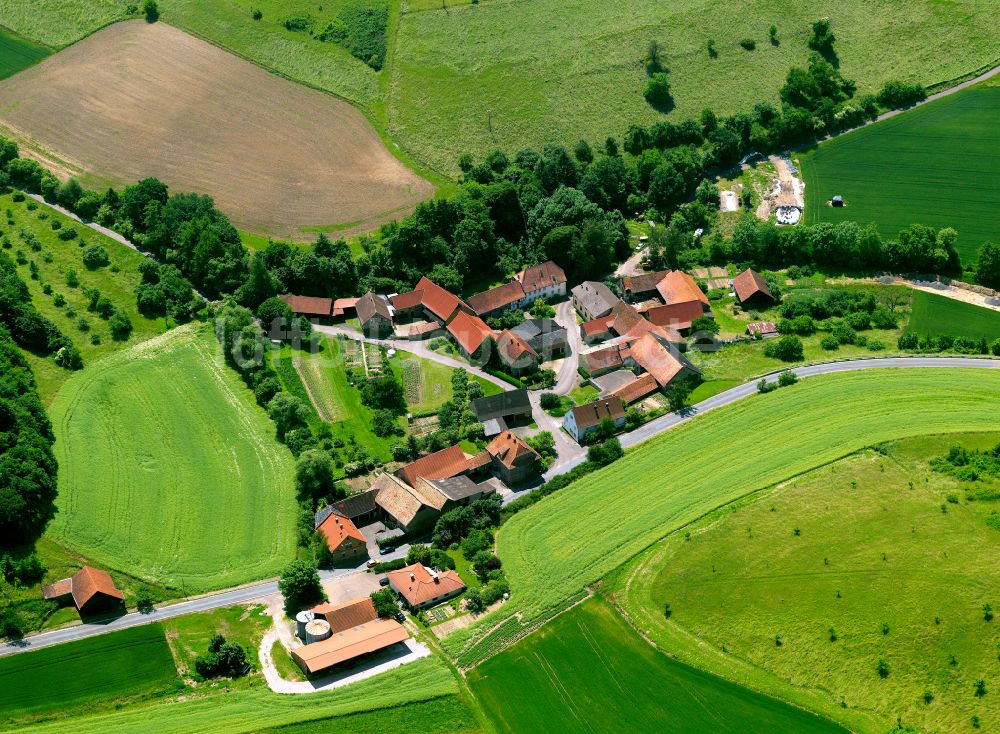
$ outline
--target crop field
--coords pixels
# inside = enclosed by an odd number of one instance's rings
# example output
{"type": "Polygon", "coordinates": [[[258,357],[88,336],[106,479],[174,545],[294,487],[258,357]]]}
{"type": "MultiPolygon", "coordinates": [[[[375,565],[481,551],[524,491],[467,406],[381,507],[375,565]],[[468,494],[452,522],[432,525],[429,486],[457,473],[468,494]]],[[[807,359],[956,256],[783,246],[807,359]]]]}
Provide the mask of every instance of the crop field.
{"type": "Polygon", "coordinates": [[[423,734],[477,734],[482,731],[473,724],[475,718],[467,706],[456,696],[447,696],[413,703],[397,708],[361,712],[333,718],[265,730],[260,734],[328,734],[333,730],[355,734],[393,734],[397,732],[419,732],[423,734]]]}
{"type": "Polygon", "coordinates": [[[88,557],[141,578],[192,594],[275,576],[294,555],[294,501],[292,455],[274,439],[274,427],[234,372],[224,366],[211,330],[191,324],[106,358],[71,377],[49,410],[57,440],[54,448],[60,466],[58,513],[48,532],[53,538],[88,557]]]}
{"type": "Polygon", "coordinates": [[[432,193],[434,187],[405,167],[387,150],[365,117],[344,101],[290,82],[169,25],[135,20],[106,28],[0,85],[0,122],[44,158],[51,154],[89,183],[126,183],[154,174],[175,189],[209,194],[241,230],[290,237],[314,239],[316,229],[336,229],[339,235],[369,229],[405,212],[432,193]]]}
{"type": "MultiPolygon", "coordinates": [[[[24,259],[18,268],[19,275],[28,286],[34,304],[39,312],[54,322],[79,348],[86,367],[103,357],[162,332],[165,327],[163,319],[149,319],[139,314],[135,302],[134,289],[141,279],[137,267],[145,259],[143,255],[45,206],[32,201],[14,202],[8,193],[0,196],[0,211],[9,212],[10,225],[0,219],[0,237],[6,237],[12,247],[5,252],[16,261],[24,259]],[[89,299],[82,294],[86,288],[96,288],[113,302],[116,309],[126,314],[134,325],[129,341],[119,342],[112,339],[105,321],[87,310],[89,299]],[[110,264],[90,271],[82,262],[83,245],[99,244],[108,252],[110,264]],[[58,232],[71,227],[77,230],[81,236],[69,241],[59,240],[58,232]],[[72,288],[66,283],[70,271],[75,272],[79,284],[72,288]],[[37,239],[37,251],[25,241],[25,231],[37,239]],[[37,268],[38,278],[31,278],[31,262],[37,268]],[[50,294],[43,292],[46,283],[52,289],[50,294]],[[55,305],[60,295],[63,306],[55,305]],[[55,221],[59,226],[58,231],[52,228],[55,221]],[[100,343],[93,343],[96,335],[100,343]]],[[[52,359],[26,354],[39,383],[40,396],[48,404],[72,373],[54,364],[52,359]]]]}
{"type": "Polygon", "coordinates": [[[808,222],[849,220],[876,223],[884,236],[893,236],[912,223],[954,228],[959,232],[957,247],[966,268],[974,263],[980,245],[1000,232],[1000,212],[995,204],[1000,193],[1000,130],[995,122],[1000,114],[1000,81],[995,77],[970,88],[822,144],[799,158],[806,186],[806,215],[808,222]],[[847,206],[835,209],[825,203],[838,194],[843,196],[847,206]]]}
{"type": "Polygon", "coordinates": [[[978,339],[984,337],[991,341],[1000,337],[1000,312],[924,291],[914,291],[911,316],[908,330],[920,334],[961,336],[978,339]]]}
{"type": "Polygon", "coordinates": [[[562,615],[538,631],[469,673],[470,686],[501,732],[513,733],[666,731],[756,733],[791,731],[802,733],[847,731],[814,715],[672,660],[645,642],[603,601],[590,599],[562,615]]]}
{"type": "Polygon", "coordinates": [[[49,55],[48,49],[4,30],[0,29],[0,80],[8,77],[34,64],[49,55]]]}
{"type": "MultiPolygon", "coordinates": [[[[985,621],[982,608],[1000,587],[1000,563],[986,549],[998,547],[1000,535],[985,522],[997,503],[973,500],[964,490],[976,486],[930,470],[927,462],[959,443],[968,448],[993,448],[1000,434],[919,437],[892,445],[883,453],[867,450],[807,474],[736,506],[724,508],[637,558],[606,584],[632,621],[658,644],[684,661],[829,715],[856,731],[883,734],[900,718],[917,731],[962,731],[975,714],[987,727],[1000,719],[1000,699],[974,695],[976,679],[994,683],[998,672],[995,623],[985,621]],[[876,672],[879,658],[890,666],[884,679],[876,672]],[[669,620],[663,614],[665,602],[672,608],[669,620]]],[[[996,481],[985,489],[996,496],[996,481]]]]}
{"type": "Polygon", "coordinates": [[[725,114],[750,110],[757,101],[778,102],[778,91],[790,67],[805,65],[811,22],[827,15],[835,32],[843,75],[858,82],[859,93],[873,92],[891,77],[929,84],[951,79],[993,62],[1000,54],[1000,44],[990,19],[996,7],[984,0],[962,3],[962,13],[947,13],[939,0],[909,3],[905,20],[891,0],[873,3],[855,0],[817,8],[814,3],[786,0],[776,3],[750,1],[722,4],[693,0],[666,4],[653,0],[623,3],[612,0],[491,0],[475,5],[406,13],[400,20],[389,88],[389,133],[415,157],[437,169],[456,173],[458,156],[463,152],[482,153],[498,146],[512,154],[521,148],[555,141],[570,145],[582,138],[599,145],[609,134],[621,138],[630,123],[649,124],[663,117],[645,103],[642,93],[646,80],[642,62],[649,40],[657,40],[662,47],[676,107],[669,119],[696,116],[706,106],[725,114]],[[738,45],[743,37],[757,40],[756,50],[748,53],[738,45]],[[711,60],[705,48],[709,37],[714,37],[719,57],[711,60]],[[768,42],[768,26],[777,25],[780,46],[768,42]]]}
{"type": "Polygon", "coordinates": [[[162,691],[175,681],[177,674],[161,624],[150,624],[74,642],[0,658],[0,727],[25,721],[52,712],[124,701],[138,696],[162,691]]]}
{"type": "MultiPolygon", "coordinates": [[[[341,730],[337,724],[339,718],[362,712],[377,712],[390,723],[412,703],[434,700],[459,693],[455,679],[442,661],[432,656],[342,688],[301,696],[275,694],[265,687],[176,701],[35,726],[32,734],[105,734],[110,731],[120,734],[146,734],[152,730],[162,734],[202,734],[206,732],[249,733],[301,723],[327,721],[330,729],[341,730]]],[[[393,732],[400,730],[391,726],[386,731],[393,732]]]]}
{"type": "Polygon", "coordinates": [[[626,458],[588,476],[510,518],[497,535],[497,550],[516,592],[510,602],[472,627],[450,635],[442,644],[456,657],[469,647],[477,635],[518,611],[527,622],[589,585],[652,544],[717,507],[878,442],[921,434],[995,429],[1000,399],[1000,371],[983,369],[928,369],[905,368],[834,374],[810,378],[775,393],[751,397],[688,422],[629,451],[626,458]],[[592,507],[601,507],[603,515],[616,519],[595,536],[592,530],[592,507]]]}

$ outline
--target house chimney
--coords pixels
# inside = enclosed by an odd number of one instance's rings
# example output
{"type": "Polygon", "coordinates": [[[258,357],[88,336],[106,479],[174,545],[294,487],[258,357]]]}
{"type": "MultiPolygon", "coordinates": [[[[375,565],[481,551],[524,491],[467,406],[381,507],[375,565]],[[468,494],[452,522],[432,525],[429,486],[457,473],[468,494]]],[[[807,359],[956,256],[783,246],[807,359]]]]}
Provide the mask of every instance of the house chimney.
{"type": "Polygon", "coordinates": [[[410,573],[410,579],[411,581],[415,581],[415,575],[412,573],[410,573]]]}

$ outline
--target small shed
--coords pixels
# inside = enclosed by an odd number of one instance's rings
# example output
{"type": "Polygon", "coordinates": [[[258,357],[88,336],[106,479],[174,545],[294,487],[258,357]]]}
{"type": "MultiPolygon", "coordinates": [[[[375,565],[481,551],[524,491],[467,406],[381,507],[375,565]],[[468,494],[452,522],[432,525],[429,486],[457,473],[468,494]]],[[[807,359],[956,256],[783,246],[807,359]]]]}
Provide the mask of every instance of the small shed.
{"type": "Polygon", "coordinates": [[[834,207],[844,207],[844,198],[840,195],[834,195],[831,200],[831,205],[834,207]]]}

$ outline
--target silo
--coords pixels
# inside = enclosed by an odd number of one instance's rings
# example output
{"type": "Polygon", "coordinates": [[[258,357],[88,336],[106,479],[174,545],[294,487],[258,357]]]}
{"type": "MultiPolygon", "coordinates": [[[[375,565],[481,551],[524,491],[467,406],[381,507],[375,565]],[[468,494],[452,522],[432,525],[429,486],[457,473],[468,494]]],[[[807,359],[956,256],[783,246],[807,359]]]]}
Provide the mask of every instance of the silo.
{"type": "Polygon", "coordinates": [[[295,616],[296,624],[296,636],[304,640],[306,633],[306,625],[313,620],[315,616],[313,612],[307,611],[301,611],[295,616]]]}
{"type": "Polygon", "coordinates": [[[326,639],[331,636],[331,629],[329,623],[324,619],[314,619],[307,624],[305,628],[305,640],[306,644],[310,644],[316,642],[326,639]]]}

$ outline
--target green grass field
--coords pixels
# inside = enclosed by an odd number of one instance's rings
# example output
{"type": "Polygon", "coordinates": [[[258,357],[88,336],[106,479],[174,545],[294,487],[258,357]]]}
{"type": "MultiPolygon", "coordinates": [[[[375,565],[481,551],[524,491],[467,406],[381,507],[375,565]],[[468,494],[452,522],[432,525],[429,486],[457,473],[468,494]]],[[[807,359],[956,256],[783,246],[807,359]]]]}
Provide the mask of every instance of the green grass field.
{"type": "Polygon", "coordinates": [[[868,449],[714,514],[653,548],[630,563],[606,585],[636,626],[679,659],[821,712],[858,731],[882,734],[900,717],[917,731],[960,731],[968,728],[971,717],[977,714],[987,726],[1000,718],[1000,701],[994,696],[975,697],[973,688],[978,677],[992,684],[998,672],[995,623],[985,622],[981,606],[993,601],[1000,584],[1000,565],[986,549],[997,547],[1000,535],[984,521],[997,503],[967,500],[962,482],[930,470],[926,460],[946,453],[953,444],[992,449],[1000,434],[919,437],[892,445],[884,455],[868,449]],[[881,680],[875,667],[881,657],[889,663],[889,677],[881,680]],[[669,621],[662,614],[665,602],[672,607],[669,621]],[[926,690],[934,697],[928,704],[922,699],[926,690]]]}
{"type": "Polygon", "coordinates": [[[415,157],[437,169],[456,173],[458,156],[464,152],[481,153],[498,146],[512,153],[523,147],[556,141],[571,145],[582,137],[599,144],[610,134],[620,139],[631,122],[649,124],[661,118],[641,97],[646,80],[642,60],[650,39],[661,43],[676,105],[670,119],[683,119],[711,106],[721,113],[749,111],[757,101],[778,101],[778,91],[790,67],[805,65],[810,24],[822,15],[830,18],[844,75],[859,82],[859,93],[872,92],[892,77],[930,84],[951,79],[991,63],[1000,55],[1000,46],[988,20],[996,9],[982,0],[963,3],[959,13],[949,12],[947,3],[936,0],[908,3],[905,20],[890,1],[873,4],[856,0],[822,7],[799,1],[710,4],[702,0],[665,4],[653,0],[622,3],[611,0],[491,0],[475,5],[406,13],[400,20],[388,96],[390,134],[415,157]],[[714,37],[720,57],[710,60],[705,47],[709,37],[714,37]],[[757,40],[757,50],[748,53],[737,45],[743,37],[757,40]],[[776,23],[781,46],[770,45],[766,33],[776,23]]]}
{"type": "MultiPolygon", "coordinates": [[[[137,266],[146,258],[131,248],[96,232],[45,206],[31,201],[14,202],[9,194],[0,195],[0,212],[9,212],[14,225],[7,225],[5,217],[0,219],[0,232],[11,245],[4,252],[16,261],[18,252],[23,253],[24,263],[18,266],[18,274],[28,285],[32,300],[38,311],[54,322],[78,346],[86,366],[114,352],[163,332],[165,328],[164,319],[147,319],[137,312],[134,290],[140,279],[137,266]],[[87,311],[88,299],[82,294],[85,288],[96,288],[132,321],[134,331],[127,342],[117,342],[111,338],[106,322],[94,313],[87,311]],[[110,265],[90,271],[82,264],[82,243],[102,245],[109,254],[110,265]],[[57,236],[58,231],[73,226],[81,235],[72,241],[62,241],[57,236]],[[37,238],[41,250],[35,251],[20,237],[22,229],[37,238]],[[68,287],[66,277],[72,269],[80,282],[77,287],[68,287]],[[36,263],[39,279],[31,278],[30,262],[36,263]],[[87,323],[87,331],[81,330],[78,322],[82,317],[87,323]],[[66,303],[57,307],[54,301],[60,294],[66,303]],[[60,230],[52,230],[52,221],[60,222],[60,230]],[[98,345],[91,343],[94,333],[101,339],[98,345]],[[51,294],[44,294],[44,284],[51,285],[51,294]],[[29,203],[37,207],[33,210],[28,209],[29,203]]],[[[41,358],[27,354],[39,384],[39,393],[46,404],[50,403],[59,389],[72,373],[56,365],[51,358],[41,358]]]]}
{"type": "Polygon", "coordinates": [[[151,624],[74,642],[0,658],[0,726],[18,723],[58,710],[77,710],[103,704],[118,703],[144,695],[163,691],[177,679],[177,673],[161,624],[151,624]]]}
{"type": "Polygon", "coordinates": [[[7,31],[0,29],[0,79],[8,77],[34,64],[49,55],[49,51],[44,47],[27,40],[7,31]]]}
{"type": "Polygon", "coordinates": [[[0,24],[26,38],[53,48],[60,48],[70,44],[112,22],[125,18],[126,3],[115,0],[38,0],[28,3],[17,0],[0,0],[0,24]]]}
{"type": "Polygon", "coordinates": [[[468,673],[472,689],[500,731],[513,733],[675,731],[762,734],[773,732],[847,732],[842,728],[801,709],[761,695],[675,661],[650,646],[604,601],[590,599],[547,624],[544,628],[468,673]]]}
{"type": "Polygon", "coordinates": [[[959,232],[958,249],[966,268],[974,264],[980,244],[989,239],[996,240],[1000,225],[1000,211],[995,203],[1000,192],[1000,128],[995,124],[1000,112],[1000,82],[994,79],[857,131],[823,143],[800,158],[806,189],[806,216],[808,222],[852,220],[862,223],[875,222],[884,236],[893,237],[912,223],[954,228],[959,232]],[[843,195],[847,206],[835,209],[825,203],[835,194],[843,195]]]}
{"type": "Polygon", "coordinates": [[[61,390],[50,412],[57,440],[55,451],[60,464],[58,513],[48,532],[53,538],[88,557],[131,574],[193,594],[276,575],[294,555],[295,506],[292,455],[274,439],[274,427],[234,372],[224,366],[211,330],[192,324],[115,354],[74,375],[61,390]]]}
{"type": "MultiPolygon", "coordinates": [[[[442,643],[457,658],[489,628],[518,611],[526,623],[544,614],[658,540],[717,507],[878,442],[931,432],[986,430],[996,427],[996,412],[1000,406],[1000,372],[985,370],[906,369],[837,374],[811,378],[767,396],[756,395],[695,419],[630,451],[624,459],[594,473],[511,518],[497,534],[497,549],[514,590],[511,601],[470,628],[455,632],[442,643]],[[594,533],[593,507],[615,521],[594,533]]],[[[515,624],[503,633],[517,635],[515,624]]],[[[463,659],[474,660],[472,652],[463,659]]]]}
{"type": "MultiPolygon", "coordinates": [[[[225,732],[229,734],[256,732],[307,722],[319,729],[342,731],[337,722],[343,717],[368,711],[390,733],[405,730],[391,726],[394,719],[405,720],[405,712],[410,705],[455,696],[458,692],[457,683],[448,668],[437,657],[430,657],[342,688],[306,695],[283,695],[273,693],[265,687],[200,697],[194,696],[182,700],[38,725],[32,729],[33,734],[127,734],[203,734],[207,732],[225,732]]],[[[472,721],[472,715],[466,715],[464,721],[472,721]]]]}
{"type": "Polygon", "coordinates": [[[482,730],[474,725],[474,716],[458,696],[446,696],[427,701],[420,701],[395,708],[358,713],[317,721],[264,730],[261,734],[328,734],[333,730],[355,734],[396,734],[400,732],[419,732],[423,734],[476,734],[482,730]]]}
{"type": "Polygon", "coordinates": [[[963,336],[977,339],[983,337],[991,341],[1000,337],[1000,312],[992,310],[924,291],[914,291],[912,305],[912,310],[908,330],[919,334],[963,336]]]}
{"type": "MultiPolygon", "coordinates": [[[[250,605],[240,605],[199,613],[182,615],[162,622],[178,672],[182,675],[193,675],[195,658],[206,652],[212,636],[217,633],[223,635],[228,642],[235,642],[247,649],[249,662],[257,668],[257,651],[264,633],[272,626],[272,618],[263,604],[250,605]]],[[[235,680],[226,679],[199,683],[199,691],[203,692],[206,687],[223,687],[228,690],[260,685],[260,674],[251,674],[235,680]]]]}

